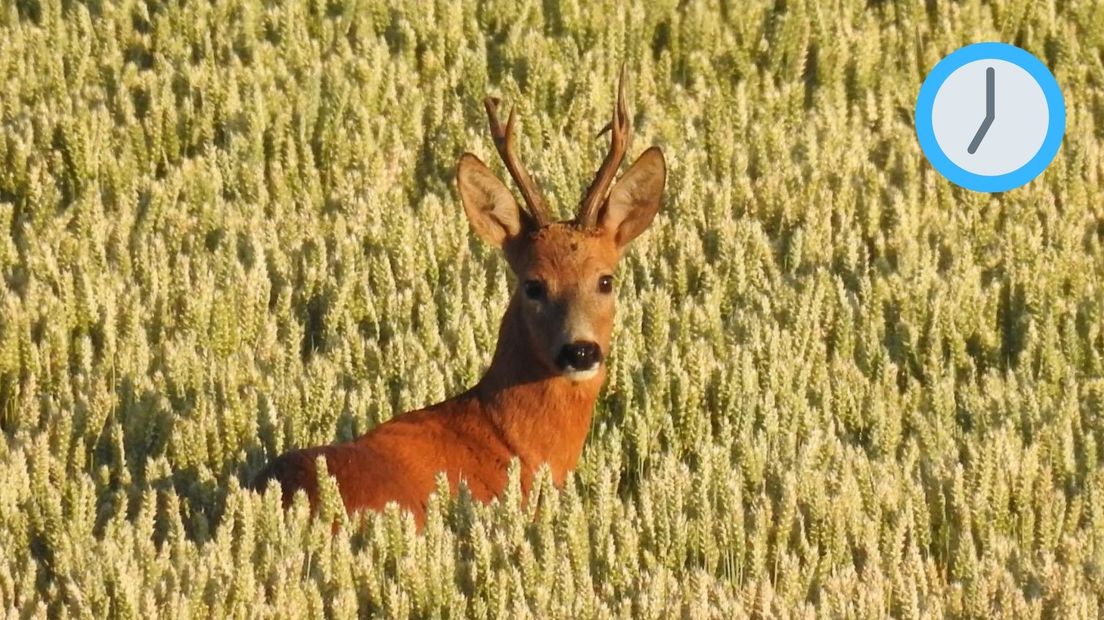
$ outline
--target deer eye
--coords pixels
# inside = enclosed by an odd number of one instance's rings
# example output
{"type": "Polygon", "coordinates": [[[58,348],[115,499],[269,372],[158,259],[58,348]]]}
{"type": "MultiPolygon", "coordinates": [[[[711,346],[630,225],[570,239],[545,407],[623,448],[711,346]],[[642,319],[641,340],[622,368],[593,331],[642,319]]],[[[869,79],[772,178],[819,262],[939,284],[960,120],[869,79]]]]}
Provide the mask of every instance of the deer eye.
{"type": "Polygon", "coordinates": [[[601,293],[611,293],[613,288],[613,277],[610,275],[602,275],[599,279],[598,284],[598,288],[601,293]]]}
{"type": "Polygon", "coordinates": [[[532,300],[539,300],[545,297],[545,287],[543,283],[537,280],[526,280],[523,285],[525,296],[532,300]]]}

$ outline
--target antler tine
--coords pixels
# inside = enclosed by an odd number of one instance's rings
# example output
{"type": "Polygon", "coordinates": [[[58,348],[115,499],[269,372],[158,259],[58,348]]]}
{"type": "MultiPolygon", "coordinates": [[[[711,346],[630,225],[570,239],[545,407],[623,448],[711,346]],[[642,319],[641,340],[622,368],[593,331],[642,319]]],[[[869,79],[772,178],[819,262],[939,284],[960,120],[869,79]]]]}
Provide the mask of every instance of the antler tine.
{"type": "Polygon", "coordinates": [[[618,87],[618,93],[612,120],[597,134],[600,136],[607,131],[611,131],[611,142],[609,151],[585,195],[575,222],[583,228],[592,228],[596,226],[598,213],[605,199],[614,178],[626,154],[632,133],[630,118],[624,94],[625,68],[622,63],[618,87]]]}
{"type": "Polygon", "coordinates": [[[518,159],[514,150],[513,131],[515,116],[515,110],[511,109],[505,128],[500,124],[496,113],[497,107],[500,102],[497,98],[487,97],[484,102],[494,143],[500,155],[517,186],[530,212],[540,227],[550,222],[550,218],[536,185],[518,159]]]}

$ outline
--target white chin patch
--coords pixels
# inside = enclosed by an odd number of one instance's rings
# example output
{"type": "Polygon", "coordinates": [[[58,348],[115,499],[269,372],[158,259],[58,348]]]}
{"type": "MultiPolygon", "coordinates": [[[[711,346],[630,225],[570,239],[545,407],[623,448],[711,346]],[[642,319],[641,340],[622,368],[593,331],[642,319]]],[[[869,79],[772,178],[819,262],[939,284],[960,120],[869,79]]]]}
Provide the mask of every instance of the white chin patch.
{"type": "Polygon", "coordinates": [[[594,377],[598,372],[601,364],[599,363],[586,370],[578,370],[569,366],[562,371],[563,376],[575,382],[580,382],[588,380],[594,377]]]}

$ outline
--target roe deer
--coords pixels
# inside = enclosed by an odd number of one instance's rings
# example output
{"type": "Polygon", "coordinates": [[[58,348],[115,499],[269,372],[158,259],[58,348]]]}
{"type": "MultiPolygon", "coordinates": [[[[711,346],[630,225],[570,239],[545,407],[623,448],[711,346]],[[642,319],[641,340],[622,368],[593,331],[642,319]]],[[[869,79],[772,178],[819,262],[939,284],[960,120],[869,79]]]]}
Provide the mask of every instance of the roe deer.
{"type": "Polygon", "coordinates": [[[504,491],[510,459],[519,457],[523,492],[527,492],[540,465],[548,463],[554,483],[560,487],[580,456],[597,396],[604,379],[614,317],[613,275],[623,248],[650,225],[659,208],[666,175],[665,159],[657,146],[645,150],[615,184],[614,178],[625,156],[631,136],[630,119],[624,97],[624,75],[622,71],[612,122],[602,132],[611,131],[611,145],[573,220],[552,221],[535,184],[516,156],[513,140],[514,112],[503,128],[496,115],[498,99],[488,98],[484,102],[494,143],[529,210],[520,210],[508,188],[472,153],[463,153],[456,168],[459,194],[472,229],[482,239],[501,248],[519,283],[513,292],[501,324],[498,342],[489,369],[474,387],[442,403],[400,414],[351,442],[292,451],[272,460],[251,485],[260,490],[273,478],[281,485],[285,506],[297,490],[304,490],[314,510],[318,500],[316,457],[323,455],[348,513],[367,508],[379,510],[392,500],[412,513],[419,529],[423,526],[427,496],[435,489],[435,474],[444,472],[453,491],[465,480],[474,499],[487,503],[504,491]]]}

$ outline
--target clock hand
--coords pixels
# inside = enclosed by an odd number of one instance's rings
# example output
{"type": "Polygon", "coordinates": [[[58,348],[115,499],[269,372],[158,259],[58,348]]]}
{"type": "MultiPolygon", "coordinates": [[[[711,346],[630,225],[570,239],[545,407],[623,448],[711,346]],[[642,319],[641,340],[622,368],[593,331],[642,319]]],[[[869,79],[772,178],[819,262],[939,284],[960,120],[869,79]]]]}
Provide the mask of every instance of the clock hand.
{"type": "Polygon", "coordinates": [[[993,122],[995,115],[995,69],[991,67],[986,69],[986,114],[982,123],[967,149],[969,154],[974,154],[979,147],[982,140],[993,122]]]}

